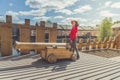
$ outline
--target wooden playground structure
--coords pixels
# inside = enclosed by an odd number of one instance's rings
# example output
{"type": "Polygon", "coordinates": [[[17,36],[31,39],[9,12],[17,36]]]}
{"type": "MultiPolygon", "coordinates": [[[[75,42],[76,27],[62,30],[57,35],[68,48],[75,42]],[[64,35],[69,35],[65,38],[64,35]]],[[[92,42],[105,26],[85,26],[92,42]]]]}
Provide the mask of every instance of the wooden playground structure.
{"type": "MultiPolygon", "coordinates": [[[[45,22],[43,21],[40,22],[40,26],[36,25],[30,25],[30,21],[29,19],[25,19],[25,23],[23,24],[12,23],[12,17],[8,15],[6,17],[6,22],[0,22],[0,40],[1,56],[8,56],[12,55],[13,44],[12,35],[12,29],[15,27],[19,28],[20,32],[20,42],[16,42],[15,46],[15,50],[16,49],[20,50],[22,56],[23,55],[29,54],[30,50],[34,50],[33,49],[37,52],[42,54],[41,55],[42,58],[47,60],[52,63],[52,62],[56,62],[57,59],[67,58],[71,58],[72,60],[76,60],[76,55],[73,55],[73,53],[69,51],[70,50],[65,48],[69,46],[65,43],[65,39],[63,39],[63,43],[56,43],[57,39],[57,23],[53,23],[53,27],[48,28],[48,27],[45,26],[45,22]],[[30,42],[31,30],[36,30],[36,41],[34,43],[30,42]],[[49,39],[48,43],[46,43],[44,42],[45,38],[45,32],[46,30],[49,34],[49,39]],[[51,57],[52,55],[52,59],[51,57]]],[[[105,38],[102,40],[103,39],[98,39],[98,41],[95,37],[92,41],[89,37],[86,42],[85,44],[83,41],[83,39],[80,39],[78,44],[77,45],[78,49],[82,51],[93,51],[98,50],[109,49],[114,50],[119,52],[120,46],[120,34],[119,34],[115,37],[105,38]]]]}

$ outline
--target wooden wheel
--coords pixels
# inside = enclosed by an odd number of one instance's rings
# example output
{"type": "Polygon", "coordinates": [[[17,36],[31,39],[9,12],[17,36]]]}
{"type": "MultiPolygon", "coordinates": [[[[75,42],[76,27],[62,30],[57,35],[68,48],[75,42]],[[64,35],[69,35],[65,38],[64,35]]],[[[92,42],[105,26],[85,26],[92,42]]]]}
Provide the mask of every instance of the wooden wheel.
{"type": "Polygon", "coordinates": [[[71,56],[71,60],[76,61],[77,59],[77,55],[76,54],[72,54],[71,56]]]}
{"type": "Polygon", "coordinates": [[[49,63],[55,63],[57,60],[56,56],[54,54],[50,54],[47,59],[49,63]]]}

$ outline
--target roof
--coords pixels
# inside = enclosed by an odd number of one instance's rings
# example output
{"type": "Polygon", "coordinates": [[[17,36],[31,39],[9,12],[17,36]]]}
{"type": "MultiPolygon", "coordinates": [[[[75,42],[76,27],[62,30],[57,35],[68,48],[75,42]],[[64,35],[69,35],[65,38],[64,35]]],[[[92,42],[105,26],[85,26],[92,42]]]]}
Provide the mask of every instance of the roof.
{"type": "Polygon", "coordinates": [[[111,27],[114,28],[120,28],[120,23],[116,23],[118,24],[115,24],[111,27]]]}
{"type": "MultiPolygon", "coordinates": [[[[81,30],[97,30],[97,27],[93,26],[79,26],[78,29],[81,30]]],[[[58,24],[57,29],[69,29],[67,30],[71,29],[71,25],[59,25],[58,24]]]]}
{"type": "Polygon", "coordinates": [[[54,64],[50,64],[43,60],[39,57],[41,55],[28,55],[12,57],[4,58],[0,58],[0,80],[78,80],[82,79],[89,80],[98,80],[96,79],[105,80],[111,80],[113,79],[120,80],[120,62],[113,61],[106,58],[96,56],[88,54],[82,53],[80,51],[80,59],[75,62],[74,62],[70,60],[60,60],[56,63],[54,64]]]}

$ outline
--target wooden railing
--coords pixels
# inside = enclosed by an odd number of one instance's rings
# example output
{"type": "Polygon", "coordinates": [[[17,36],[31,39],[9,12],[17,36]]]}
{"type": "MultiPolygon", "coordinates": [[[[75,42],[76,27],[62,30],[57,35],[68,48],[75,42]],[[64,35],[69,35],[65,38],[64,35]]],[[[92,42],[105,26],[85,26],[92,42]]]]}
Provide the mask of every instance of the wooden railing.
{"type": "Polygon", "coordinates": [[[96,39],[96,38],[91,41],[90,38],[88,38],[86,43],[83,43],[83,39],[81,38],[79,41],[78,45],[77,46],[79,50],[84,51],[98,50],[107,49],[115,50],[119,50],[120,48],[120,35],[119,35],[115,37],[105,38],[103,40],[101,39],[96,39]]]}

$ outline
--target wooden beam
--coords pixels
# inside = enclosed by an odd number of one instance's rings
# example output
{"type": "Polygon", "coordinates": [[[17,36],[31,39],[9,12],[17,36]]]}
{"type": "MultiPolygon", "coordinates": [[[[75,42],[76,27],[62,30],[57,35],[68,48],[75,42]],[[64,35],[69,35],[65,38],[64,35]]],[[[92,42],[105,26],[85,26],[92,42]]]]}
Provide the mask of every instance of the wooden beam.
{"type": "MultiPolygon", "coordinates": [[[[24,25],[25,28],[21,27],[20,30],[20,42],[30,42],[30,37],[31,31],[29,27],[29,26],[26,25],[25,27],[24,25]],[[28,28],[26,28],[27,26],[28,28]]],[[[21,55],[29,54],[30,51],[25,49],[22,49],[21,51],[21,55]]]]}
{"type": "Polygon", "coordinates": [[[1,25],[1,50],[2,56],[8,56],[12,55],[12,17],[10,16],[6,16],[6,24],[1,23],[4,25],[1,25]]]}
{"type": "Polygon", "coordinates": [[[49,42],[57,42],[57,23],[53,23],[53,29],[51,29],[49,35],[50,33],[49,38],[49,42]]]}
{"type": "Polygon", "coordinates": [[[41,50],[46,48],[47,47],[54,47],[52,48],[59,47],[66,47],[68,45],[65,43],[49,43],[35,42],[16,42],[15,47],[15,49],[22,49],[31,50],[32,49],[37,50],[41,50]]]}

